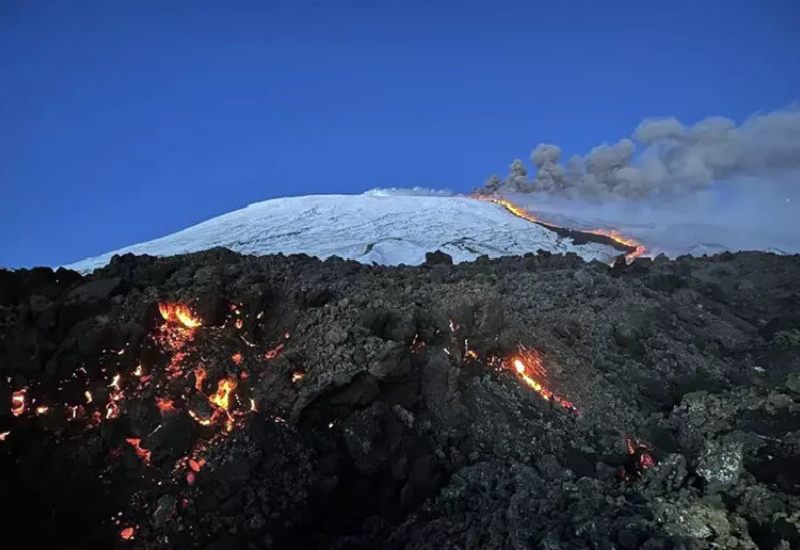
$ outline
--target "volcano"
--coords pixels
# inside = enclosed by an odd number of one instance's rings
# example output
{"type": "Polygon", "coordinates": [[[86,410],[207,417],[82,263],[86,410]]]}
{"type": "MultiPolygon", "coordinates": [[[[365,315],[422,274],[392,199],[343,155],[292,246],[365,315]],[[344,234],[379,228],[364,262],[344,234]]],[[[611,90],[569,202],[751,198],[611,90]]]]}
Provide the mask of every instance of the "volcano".
{"type": "Polygon", "coordinates": [[[113,255],[129,253],[166,256],[200,251],[215,247],[225,247],[240,253],[257,255],[303,253],[323,259],[335,256],[368,264],[395,265],[418,265],[424,262],[426,253],[440,250],[450,255],[456,263],[475,259],[483,255],[494,257],[525,254],[542,250],[553,253],[574,252],[584,259],[607,262],[632,248],[608,238],[588,232],[571,232],[562,228],[543,226],[517,216],[500,204],[456,196],[421,196],[373,193],[360,195],[325,195],[281,198],[259,202],[158,239],[130,246],[66,266],[83,273],[107,264],[113,255]]]}

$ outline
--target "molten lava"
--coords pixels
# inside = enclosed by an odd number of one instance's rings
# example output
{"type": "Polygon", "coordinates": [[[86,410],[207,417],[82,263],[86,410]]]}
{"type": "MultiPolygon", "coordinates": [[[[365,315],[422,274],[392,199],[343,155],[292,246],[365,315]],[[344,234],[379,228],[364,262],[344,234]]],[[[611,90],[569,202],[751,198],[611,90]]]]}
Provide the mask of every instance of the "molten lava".
{"type": "Polygon", "coordinates": [[[200,326],[201,322],[199,318],[195,317],[191,310],[186,305],[170,303],[159,303],[159,310],[163,319],[168,322],[177,323],[182,325],[187,328],[195,328],[200,326]]]}
{"type": "Polygon", "coordinates": [[[547,372],[543,365],[543,360],[539,353],[521,346],[519,350],[518,354],[506,361],[507,367],[516,372],[519,377],[523,381],[543,398],[548,401],[552,401],[573,412],[577,412],[576,406],[571,402],[554,393],[536,378],[542,379],[546,378],[547,372]]]}
{"type": "Polygon", "coordinates": [[[191,418],[192,418],[201,425],[208,426],[212,424],[213,420],[212,418],[201,418],[195,411],[191,410],[188,410],[189,414],[191,418]]]}
{"type": "Polygon", "coordinates": [[[208,399],[214,404],[227,411],[230,407],[230,399],[231,393],[237,388],[237,382],[235,378],[229,378],[219,380],[217,392],[208,399]]]}
{"type": "MultiPolygon", "coordinates": [[[[634,250],[625,254],[627,260],[631,260],[642,255],[646,252],[646,247],[634,240],[623,236],[615,230],[596,229],[585,231],[588,233],[603,236],[608,238],[622,246],[634,249],[634,250]]],[[[480,197],[473,197],[482,200],[488,200],[493,203],[500,205],[513,215],[526,220],[546,227],[560,229],[570,229],[548,222],[544,222],[523,208],[516,205],[507,199],[495,197],[486,198],[480,197]]]]}
{"type": "Polygon", "coordinates": [[[120,537],[124,540],[129,540],[133,539],[135,532],[135,528],[131,527],[127,527],[120,532],[120,537]]]}
{"type": "Polygon", "coordinates": [[[195,390],[202,392],[203,388],[202,387],[207,374],[205,369],[199,366],[194,369],[195,381],[195,390]]]}

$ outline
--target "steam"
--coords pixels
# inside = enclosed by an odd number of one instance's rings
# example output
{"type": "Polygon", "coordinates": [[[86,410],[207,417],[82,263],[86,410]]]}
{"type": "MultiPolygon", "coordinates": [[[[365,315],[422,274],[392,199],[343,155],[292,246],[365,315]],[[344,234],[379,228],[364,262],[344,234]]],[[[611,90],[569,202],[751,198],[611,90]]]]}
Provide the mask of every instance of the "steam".
{"type": "Polygon", "coordinates": [[[687,127],[675,118],[646,119],[637,127],[630,138],[625,138],[611,145],[605,144],[596,147],[583,157],[575,155],[562,164],[562,150],[557,145],[539,144],[531,154],[531,160],[537,169],[537,178],[521,180],[520,161],[514,161],[510,176],[499,185],[500,192],[543,192],[571,197],[600,199],[613,198],[641,199],[647,197],[674,197],[709,189],[714,182],[748,179],[763,182],[780,182],[785,184],[800,171],[800,109],[787,109],[765,114],[755,114],[738,126],[726,117],[711,117],[687,127]]]}
{"type": "Polygon", "coordinates": [[[448,189],[430,189],[417,186],[412,188],[374,188],[363,193],[363,195],[370,196],[451,196],[455,193],[448,189]]]}
{"type": "Polygon", "coordinates": [[[660,197],[637,200],[612,200],[600,201],[554,194],[508,194],[509,198],[544,221],[579,230],[612,229],[643,244],[647,249],[646,256],[655,256],[661,253],[673,258],[683,254],[698,256],[726,251],[762,250],[788,254],[800,253],[800,217],[797,210],[800,203],[800,187],[788,187],[783,183],[762,182],[754,189],[752,181],[741,179],[666,200],[660,197]]]}

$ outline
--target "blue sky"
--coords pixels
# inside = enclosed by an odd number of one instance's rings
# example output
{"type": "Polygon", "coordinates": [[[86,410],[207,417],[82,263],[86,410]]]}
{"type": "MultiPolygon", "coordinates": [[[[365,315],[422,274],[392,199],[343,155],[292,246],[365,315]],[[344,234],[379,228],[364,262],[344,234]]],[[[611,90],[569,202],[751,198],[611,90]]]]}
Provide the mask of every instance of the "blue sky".
{"type": "Polygon", "coordinates": [[[753,112],[780,108],[800,99],[800,4],[795,0],[631,2],[389,1],[131,1],[83,0],[79,2],[2,0],[0,14],[0,266],[57,265],[163,235],[253,202],[279,196],[319,193],[356,193],[378,186],[421,186],[469,191],[492,173],[504,173],[513,157],[524,158],[541,140],[560,144],[568,154],[629,135],[643,117],[673,115],[688,123],[712,114],[740,120],[753,112]]]}

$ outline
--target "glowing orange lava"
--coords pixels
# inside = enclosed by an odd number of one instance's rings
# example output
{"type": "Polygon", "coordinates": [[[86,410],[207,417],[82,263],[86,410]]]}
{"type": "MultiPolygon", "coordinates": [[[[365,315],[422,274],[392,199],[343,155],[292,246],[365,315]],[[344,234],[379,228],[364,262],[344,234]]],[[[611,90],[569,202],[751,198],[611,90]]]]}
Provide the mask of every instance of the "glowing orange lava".
{"type": "Polygon", "coordinates": [[[237,381],[233,378],[226,378],[219,381],[217,392],[208,399],[214,404],[227,411],[230,407],[230,396],[237,386],[237,381]]]}
{"type": "Polygon", "coordinates": [[[26,406],[26,396],[27,388],[24,388],[17,391],[12,394],[12,405],[11,409],[12,413],[15,417],[19,416],[25,412],[26,406]]]}
{"type": "MultiPolygon", "coordinates": [[[[604,236],[621,245],[636,249],[625,254],[627,260],[631,260],[642,255],[646,252],[646,247],[634,240],[623,236],[616,230],[596,229],[585,231],[592,234],[604,236]]],[[[570,229],[548,222],[544,222],[523,208],[506,199],[495,197],[486,198],[478,197],[472,197],[481,200],[488,200],[493,203],[500,205],[512,214],[525,220],[545,226],[561,229],[570,229]]]]}
{"type": "Polygon", "coordinates": [[[237,366],[241,364],[243,357],[241,353],[237,352],[232,355],[231,359],[237,366]]]}
{"type": "Polygon", "coordinates": [[[159,303],[159,310],[163,319],[168,322],[178,323],[187,328],[195,328],[201,325],[201,322],[199,318],[195,317],[191,310],[186,305],[170,303],[159,303]]]}
{"type": "Polygon", "coordinates": [[[165,397],[156,397],[156,404],[163,417],[176,411],[174,403],[172,399],[165,397]]]}
{"type": "Polygon", "coordinates": [[[206,370],[202,367],[197,367],[194,369],[195,381],[195,390],[202,392],[203,383],[206,377],[206,370]]]}
{"type": "Polygon", "coordinates": [[[137,438],[129,438],[125,440],[133,447],[137,455],[146,463],[150,462],[151,455],[151,451],[141,448],[140,445],[141,440],[137,438]]]}
{"type": "Polygon", "coordinates": [[[569,410],[574,411],[578,411],[573,403],[555,394],[535,377],[542,379],[546,378],[547,372],[543,365],[542,357],[539,353],[521,346],[517,355],[508,360],[509,367],[513,369],[523,381],[543,398],[548,401],[552,401],[569,410]]]}
{"type": "Polygon", "coordinates": [[[191,410],[189,410],[189,415],[197,422],[202,425],[206,426],[211,425],[213,420],[210,418],[201,418],[195,411],[191,410]]]}
{"type": "Polygon", "coordinates": [[[124,540],[129,540],[133,539],[135,532],[135,528],[133,527],[127,527],[120,532],[120,537],[124,540]]]}

